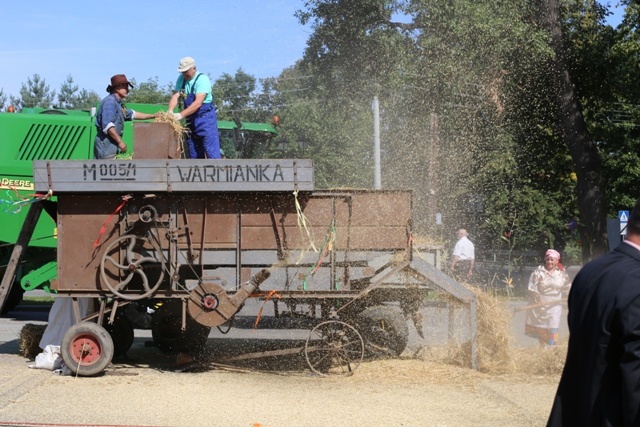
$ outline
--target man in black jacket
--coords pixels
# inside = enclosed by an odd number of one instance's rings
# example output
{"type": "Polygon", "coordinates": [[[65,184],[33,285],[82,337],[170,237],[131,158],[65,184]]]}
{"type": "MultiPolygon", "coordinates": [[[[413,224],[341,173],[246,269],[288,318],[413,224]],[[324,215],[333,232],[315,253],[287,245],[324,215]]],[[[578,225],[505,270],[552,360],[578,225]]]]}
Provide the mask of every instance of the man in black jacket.
{"type": "Polygon", "coordinates": [[[567,357],[547,427],[570,426],[640,426],[640,199],[633,208],[628,222],[626,240],[611,252],[590,262],[582,268],[573,282],[568,301],[568,322],[570,334],[567,357]]]}

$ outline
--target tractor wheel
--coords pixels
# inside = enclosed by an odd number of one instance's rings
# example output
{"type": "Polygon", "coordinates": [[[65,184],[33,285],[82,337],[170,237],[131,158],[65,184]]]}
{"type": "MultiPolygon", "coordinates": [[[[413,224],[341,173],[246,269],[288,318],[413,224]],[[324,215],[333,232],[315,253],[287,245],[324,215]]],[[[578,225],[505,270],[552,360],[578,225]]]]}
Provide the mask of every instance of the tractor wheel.
{"type": "Polygon", "coordinates": [[[183,332],[181,328],[182,321],[181,306],[181,301],[177,300],[169,300],[160,306],[152,316],[152,336],[155,343],[162,352],[166,354],[174,354],[182,352],[192,352],[202,350],[206,345],[208,337],[210,331],[210,327],[202,325],[187,315],[186,328],[183,332]]]}
{"type": "Polygon", "coordinates": [[[134,338],[134,329],[132,324],[126,317],[123,312],[118,314],[114,320],[113,324],[108,324],[109,316],[105,315],[103,322],[104,327],[110,335],[112,339],[114,347],[114,357],[124,357],[133,344],[134,338]]]}
{"type": "MultiPolygon", "coordinates": [[[[23,300],[24,290],[18,282],[14,282],[9,291],[5,301],[4,305],[0,314],[6,314],[11,311],[15,309],[20,303],[23,300]]],[[[0,279],[2,276],[0,273],[0,279]]]]}
{"type": "Polygon", "coordinates": [[[407,323],[402,313],[387,306],[379,305],[366,308],[358,314],[357,321],[357,327],[364,339],[367,351],[372,355],[384,355],[399,356],[407,346],[409,331],[407,323]]]}
{"type": "Polygon", "coordinates": [[[64,335],[61,344],[61,355],[64,362],[69,369],[75,374],[81,376],[93,376],[102,373],[111,361],[114,353],[114,345],[111,337],[106,329],[92,322],[81,322],[70,327],[64,335]]]}

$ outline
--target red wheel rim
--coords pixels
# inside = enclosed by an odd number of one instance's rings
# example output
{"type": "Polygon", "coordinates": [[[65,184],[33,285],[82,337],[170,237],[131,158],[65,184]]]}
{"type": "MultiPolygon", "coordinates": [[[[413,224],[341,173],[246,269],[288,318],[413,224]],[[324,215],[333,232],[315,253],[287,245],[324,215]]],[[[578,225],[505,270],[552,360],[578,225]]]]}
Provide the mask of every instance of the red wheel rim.
{"type": "Polygon", "coordinates": [[[74,360],[81,366],[88,366],[97,363],[103,355],[103,352],[100,341],[94,334],[82,334],[75,337],[70,344],[70,353],[74,360]]]}

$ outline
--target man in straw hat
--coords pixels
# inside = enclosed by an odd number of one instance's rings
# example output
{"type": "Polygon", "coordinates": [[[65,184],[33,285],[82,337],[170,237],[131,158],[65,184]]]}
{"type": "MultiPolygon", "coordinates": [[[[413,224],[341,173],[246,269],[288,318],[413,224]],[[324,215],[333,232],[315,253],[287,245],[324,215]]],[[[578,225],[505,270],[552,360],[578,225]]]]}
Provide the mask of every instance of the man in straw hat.
{"type": "Polygon", "coordinates": [[[609,253],[586,264],[573,281],[568,300],[568,324],[570,333],[566,361],[548,423],[548,427],[573,426],[640,426],[640,199],[633,208],[628,222],[626,240],[609,253]]]}
{"type": "Polygon", "coordinates": [[[125,121],[152,119],[158,114],[154,115],[134,111],[125,107],[123,100],[128,96],[129,90],[133,85],[129,82],[124,74],[118,74],[111,77],[110,83],[106,89],[109,95],[102,100],[98,109],[96,119],[97,134],[94,143],[94,157],[97,159],[114,159],[118,153],[126,153],[128,148],[122,139],[125,121]]]}
{"type": "Polygon", "coordinates": [[[174,113],[174,118],[178,120],[185,118],[189,129],[187,136],[187,145],[190,158],[204,158],[217,159],[221,158],[219,137],[217,125],[217,117],[213,101],[212,86],[208,76],[197,71],[195,60],[190,57],[180,59],[178,69],[179,75],[176,81],[173,94],[168,105],[168,111],[173,112],[181,98],[184,104],[184,109],[178,113],[174,113]]]}

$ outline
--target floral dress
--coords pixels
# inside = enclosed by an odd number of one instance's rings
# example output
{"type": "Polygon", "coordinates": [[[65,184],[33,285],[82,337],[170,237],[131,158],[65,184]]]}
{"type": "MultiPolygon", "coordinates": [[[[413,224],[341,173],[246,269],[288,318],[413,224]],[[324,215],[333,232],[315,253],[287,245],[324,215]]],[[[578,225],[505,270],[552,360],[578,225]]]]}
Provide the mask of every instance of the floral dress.
{"type": "Polygon", "coordinates": [[[560,323],[562,312],[561,300],[568,295],[571,283],[567,273],[564,269],[556,269],[549,271],[543,266],[538,266],[530,276],[528,287],[531,305],[535,305],[540,304],[540,306],[532,308],[528,310],[525,324],[525,335],[539,339],[541,343],[553,346],[557,343],[558,337],[558,328],[560,323]]]}

